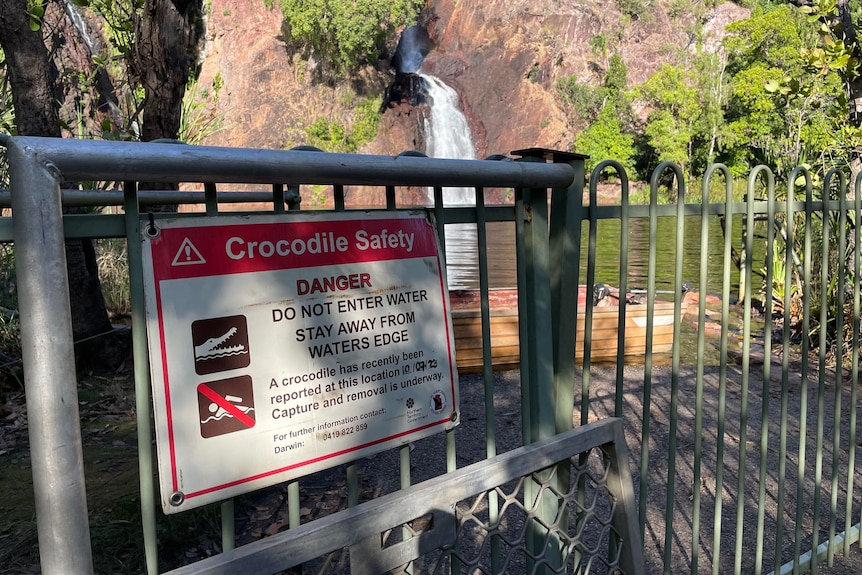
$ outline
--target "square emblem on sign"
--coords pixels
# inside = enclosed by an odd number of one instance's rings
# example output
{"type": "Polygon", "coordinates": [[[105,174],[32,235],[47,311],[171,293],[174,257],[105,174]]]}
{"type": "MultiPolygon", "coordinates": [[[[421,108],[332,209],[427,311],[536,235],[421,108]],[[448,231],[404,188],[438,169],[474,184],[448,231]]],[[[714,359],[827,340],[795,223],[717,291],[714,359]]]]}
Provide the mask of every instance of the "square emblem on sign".
{"type": "Polygon", "coordinates": [[[199,384],[197,389],[201,436],[207,438],[218,436],[254,427],[255,423],[254,403],[252,378],[247,375],[238,377],[199,384]]]}
{"type": "Polygon", "coordinates": [[[195,370],[198,375],[202,375],[246,367],[250,365],[250,357],[247,322],[244,315],[231,316],[194,321],[191,326],[194,354],[195,370]]]}

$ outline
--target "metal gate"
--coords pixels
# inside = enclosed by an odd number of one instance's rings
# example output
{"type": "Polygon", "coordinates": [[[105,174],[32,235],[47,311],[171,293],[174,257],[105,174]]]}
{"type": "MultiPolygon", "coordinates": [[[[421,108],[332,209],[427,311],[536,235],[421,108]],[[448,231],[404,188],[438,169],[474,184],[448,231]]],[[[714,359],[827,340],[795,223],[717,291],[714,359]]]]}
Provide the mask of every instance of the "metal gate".
{"type": "MultiPolygon", "coordinates": [[[[798,573],[852,550],[859,541],[862,486],[856,468],[860,294],[860,179],[850,190],[843,175],[833,170],[819,183],[802,167],[788,175],[785,193],[765,167],[752,171],[743,201],[726,167],[712,166],[695,201],[680,168],[670,163],[657,167],[642,203],[634,202],[627,175],[615,161],[601,162],[591,176],[586,206],[584,157],[534,149],[481,161],[327,154],[313,151],[230,150],[155,143],[90,142],[3,137],[11,161],[13,218],[0,218],[0,239],[15,242],[40,546],[44,573],[92,571],[83,470],[63,238],[128,237],[130,253],[143,530],[149,574],[158,572],[150,390],[138,236],[148,221],[197,215],[150,213],[147,206],[172,201],[204,204],[206,215],[217,216],[227,202],[264,202],[253,214],[285,214],[324,186],[335,211],[349,211],[352,188],[374,189],[384,210],[402,209],[404,189],[426,189],[444,247],[447,225],[474,225],[481,313],[481,372],[470,380],[476,391],[478,439],[447,432],[440,446],[441,480],[462,470],[466,442],[483,442],[483,462],[513,448],[545,441],[606,416],[622,418],[637,470],[633,473],[647,573],[798,573]],[[495,350],[489,294],[495,244],[486,237],[488,227],[509,221],[515,230],[519,372],[494,372],[495,350]],[[620,299],[613,336],[601,335],[610,323],[592,297],[579,304],[574,287],[583,285],[590,294],[601,283],[620,299]],[[122,192],[60,191],[60,181],[119,180],[122,192]],[[62,216],[62,203],[123,206],[123,213],[62,216]],[[189,182],[203,190],[166,194],[138,190],[139,182],[189,182]],[[476,205],[444,206],[444,187],[475,188],[476,205]],[[604,171],[613,173],[617,197],[601,204],[597,187],[604,171]],[[501,385],[518,385],[518,406],[501,406],[494,392],[501,385]],[[658,202],[661,178],[671,174],[675,182],[670,205],[658,202]],[[613,339],[614,363],[600,365],[594,352],[613,339]],[[232,184],[256,184],[266,191],[234,193],[232,184]],[[636,364],[626,364],[626,354],[640,337],[636,364]],[[493,190],[510,201],[485,205],[493,190]],[[847,335],[843,345],[833,346],[830,337],[833,332],[847,335]],[[502,442],[514,428],[518,446],[502,442]],[[779,290],[798,281],[801,288],[779,290]]],[[[416,479],[409,445],[392,454],[398,488],[409,489],[416,479]]],[[[375,463],[362,461],[344,466],[350,508],[360,508],[359,471],[375,463]]],[[[302,527],[300,479],[286,485],[291,530],[302,527]]],[[[222,552],[234,548],[233,502],[222,503],[222,552]]]]}

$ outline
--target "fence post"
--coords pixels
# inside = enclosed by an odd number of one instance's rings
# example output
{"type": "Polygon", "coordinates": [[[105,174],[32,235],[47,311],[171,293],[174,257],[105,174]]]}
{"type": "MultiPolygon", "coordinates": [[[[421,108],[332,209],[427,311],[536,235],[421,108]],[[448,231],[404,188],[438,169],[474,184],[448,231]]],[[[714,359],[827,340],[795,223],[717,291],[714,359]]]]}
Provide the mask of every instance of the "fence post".
{"type": "Polygon", "coordinates": [[[555,422],[556,432],[560,433],[572,427],[572,407],[574,399],[575,345],[578,298],[572,296],[572,291],[579,285],[581,229],[585,175],[585,155],[538,148],[512,152],[523,157],[538,158],[555,163],[567,163],[574,169],[574,177],[568,188],[553,188],[551,196],[549,255],[549,275],[553,355],[555,422]]]}
{"type": "MultiPolygon", "coordinates": [[[[572,215],[565,195],[570,189],[554,190],[552,201],[555,208],[554,218],[549,222],[547,189],[523,189],[518,191],[516,202],[517,219],[519,312],[521,331],[522,395],[525,399],[522,413],[525,443],[546,439],[561,431],[560,427],[571,429],[571,412],[574,377],[574,323],[566,337],[559,337],[563,327],[559,317],[563,282],[571,277],[563,271],[562,258],[569,255],[579,241],[573,241],[565,227],[566,220],[572,215]],[[568,426],[562,425],[558,420],[561,402],[568,405],[568,426]],[[560,357],[560,353],[569,353],[567,360],[560,357]],[[565,374],[570,376],[569,382],[564,381],[565,374]]],[[[527,571],[543,573],[558,569],[562,562],[562,541],[537,522],[532,522],[525,542],[532,557],[542,557],[545,564],[530,565],[527,571]]],[[[543,497],[539,485],[528,483],[525,487],[525,503],[534,501],[540,518],[549,525],[553,523],[559,512],[559,501],[547,493],[543,497]]],[[[543,162],[554,158],[554,151],[535,148],[512,152],[526,162],[543,162]]],[[[559,482],[569,483],[568,464],[564,473],[554,479],[559,482]]],[[[565,312],[575,309],[563,304],[565,312]]]]}
{"type": "Polygon", "coordinates": [[[82,450],[69,290],[66,262],[60,187],[61,174],[54,165],[41,159],[34,147],[11,140],[7,144],[13,214],[13,226],[21,328],[21,343],[26,384],[26,398],[41,568],[43,574],[91,574],[93,570],[82,450]]]}

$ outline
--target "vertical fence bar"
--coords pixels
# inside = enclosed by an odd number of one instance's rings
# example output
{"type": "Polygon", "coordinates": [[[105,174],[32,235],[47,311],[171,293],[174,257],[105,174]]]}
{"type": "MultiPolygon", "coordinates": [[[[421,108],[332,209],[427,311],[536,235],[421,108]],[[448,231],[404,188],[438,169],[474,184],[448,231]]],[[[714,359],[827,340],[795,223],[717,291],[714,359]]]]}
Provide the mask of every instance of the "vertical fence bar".
{"type": "MultiPolygon", "coordinates": [[[[438,237],[440,241],[441,257],[446,262],[446,217],[442,187],[436,186],[432,189],[433,201],[433,209],[438,237]]],[[[455,438],[455,429],[446,430],[445,440],[446,460],[447,472],[454,471],[457,466],[455,438]]],[[[409,486],[411,482],[409,474],[410,455],[408,446],[400,447],[401,483],[401,489],[409,486]],[[405,464],[408,468],[405,475],[405,464]]],[[[388,209],[394,209],[394,190],[387,188],[386,192],[388,209]]],[[[452,569],[460,568],[457,559],[453,557],[452,569]]],[[[412,536],[405,527],[402,536],[406,539],[412,536]]],[[[412,570],[412,565],[407,568],[408,573],[412,570]]],[[[477,202],[479,193],[477,190],[476,194],[477,202]]]]}
{"type": "MultiPolygon", "coordinates": [[[[713,173],[723,167],[717,164],[712,164],[705,173],[702,185],[700,219],[701,217],[699,274],[698,285],[699,294],[698,303],[698,318],[696,382],[694,448],[694,463],[692,487],[692,536],[690,574],[695,575],[698,571],[700,544],[700,527],[702,440],[704,388],[704,368],[706,313],[706,302],[708,291],[709,217],[711,180],[713,173]]],[[[724,167],[725,187],[733,185],[724,167]]]]}
{"type": "MultiPolygon", "coordinates": [[[[651,404],[652,386],[652,350],[654,335],[654,322],[648,322],[645,337],[643,400],[641,420],[642,424],[640,458],[639,501],[639,518],[641,534],[641,539],[645,541],[646,516],[649,480],[649,450],[642,447],[649,445],[650,439],[651,404]]],[[[656,268],[657,206],[657,182],[652,181],[650,186],[648,239],[647,304],[647,317],[654,317],[656,288],[655,283],[656,268]]]]}
{"type": "MultiPolygon", "coordinates": [[[[552,158],[553,162],[566,162],[574,168],[575,176],[569,188],[552,190],[551,201],[550,242],[550,277],[551,315],[553,339],[555,426],[556,434],[571,429],[573,416],[578,297],[571,297],[572,286],[578,289],[580,266],[581,215],[585,177],[584,156],[554,152],[552,158]]],[[[567,474],[570,468],[567,464],[564,471],[561,466],[560,471],[567,474]]]]}
{"type": "MultiPolygon", "coordinates": [[[[574,168],[575,176],[569,188],[553,190],[551,200],[550,245],[549,263],[553,352],[555,431],[561,433],[572,428],[573,417],[578,297],[571,297],[571,285],[579,292],[581,220],[585,175],[584,157],[570,154],[554,153],[553,162],[566,162],[574,168]]],[[[561,492],[569,490],[571,467],[568,461],[557,467],[556,474],[557,489],[561,492]]],[[[562,517],[559,528],[564,532],[568,529],[567,517],[562,517]]]]}
{"type": "Polygon", "coordinates": [[[823,447],[825,406],[825,389],[826,357],[828,341],[827,336],[828,317],[829,249],[831,229],[831,222],[829,210],[829,201],[831,197],[831,181],[835,171],[831,169],[824,179],[822,191],[822,224],[820,286],[820,308],[818,354],[818,381],[817,404],[816,446],[814,485],[814,506],[813,515],[811,568],[812,572],[816,572],[819,559],[817,550],[819,546],[819,529],[821,517],[823,447]]]}
{"type": "Polygon", "coordinates": [[[809,369],[808,356],[810,349],[810,313],[812,257],[813,188],[810,174],[807,169],[803,173],[805,180],[805,205],[804,218],[802,299],[803,311],[802,325],[801,360],[800,417],[799,422],[800,432],[797,462],[797,476],[796,511],[795,516],[793,574],[799,575],[801,566],[802,525],[804,506],[806,465],[808,413],[808,375],[809,369]]]}
{"type": "MultiPolygon", "coordinates": [[[[617,352],[614,414],[617,418],[623,416],[622,409],[624,386],[626,313],[628,301],[628,260],[629,250],[628,246],[629,224],[628,214],[629,200],[629,186],[628,177],[623,166],[616,162],[610,165],[615,168],[620,179],[621,194],[620,229],[619,297],[619,306],[617,336],[617,352]]],[[[648,323],[653,323],[653,316],[647,315],[648,323]]]]}
{"type": "Polygon", "coordinates": [[[207,216],[214,216],[218,214],[218,205],[217,188],[216,183],[208,182],[204,184],[205,204],[205,212],[207,216]]]}
{"type": "MultiPolygon", "coordinates": [[[[778,473],[778,504],[776,512],[775,543],[775,556],[772,564],[777,568],[781,563],[784,533],[784,501],[786,494],[787,463],[788,401],[790,394],[790,330],[792,321],[793,291],[793,268],[794,254],[793,247],[796,237],[793,222],[795,218],[793,196],[795,178],[792,174],[788,180],[787,193],[785,199],[783,232],[784,242],[784,288],[781,361],[781,411],[779,416],[778,473]]],[[[800,434],[805,432],[800,428],[800,434]]]]}
{"type": "MultiPolygon", "coordinates": [[[[727,391],[727,361],[722,359],[718,368],[718,413],[716,417],[715,448],[715,498],[712,517],[712,575],[719,575],[721,563],[717,558],[721,556],[722,499],[724,495],[724,443],[726,435],[727,391]]],[[[724,243],[721,282],[721,338],[719,343],[720,357],[726,358],[729,332],[728,320],[730,316],[730,267],[732,262],[733,244],[733,182],[725,188],[724,207],[724,243]]],[[[726,178],[730,180],[729,170],[724,172],[726,178]]]]}
{"type": "Polygon", "coordinates": [[[143,262],[141,242],[140,217],[136,183],[130,180],[123,183],[124,197],[124,211],[130,284],[132,345],[134,371],[136,416],[143,542],[147,575],[157,575],[158,569],[156,511],[156,488],[154,484],[155,469],[152,442],[152,423],[150,413],[150,378],[143,278],[143,262]]]}
{"type": "MultiPolygon", "coordinates": [[[[583,426],[589,422],[592,339],[592,328],[595,302],[594,297],[596,265],[597,233],[598,222],[597,215],[597,198],[596,177],[591,176],[589,196],[588,218],[589,222],[587,254],[586,285],[586,294],[582,351],[582,368],[580,410],[580,422],[583,426]]],[[[598,176],[594,170],[593,175],[598,176]]]]}
{"type": "Polygon", "coordinates": [[[288,185],[287,188],[286,200],[288,212],[289,211],[301,210],[301,202],[302,200],[299,185],[288,185]]]}
{"type": "MultiPolygon", "coordinates": [[[[845,505],[845,520],[844,531],[845,535],[850,533],[853,514],[853,500],[857,435],[856,431],[857,419],[858,386],[859,364],[860,306],[860,273],[862,273],[862,263],[860,257],[862,234],[860,227],[862,223],[862,172],[856,178],[854,188],[853,211],[853,309],[852,326],[851,389],[849,413],[849,438],[847,495],[845,505]]],[[[850,536],[845,536],[843,553],[848,556],[850,552],[850,536]]],[[[862,528],[862,520],[858,525],[862,528]]]]}
{"type": "MultiPolygon", "coordinates": [[[[550,317],[549,271],[547,265],[549,259],[547,190],[522,190],[519,217],[522,230],[518,235],[524,246],[525,259],[518,262],[518,266],[524,267],[525,284],[519,284],[519,305],[522,330],[521,348],[522,362],[522,385],[527,385],[530,404],[529,443],[555,434],[554,417],[555,410],[552,394],[553,366],[551,326],[543,321],[550,317]],[[528,358],[527,364],[528,372],[524,373],[524,355],[528,358]]],[[[526,156],[522,161],[536,161],[526,156]]]]}
{"type": "Polygon", "coordinates": [[[763,365],[762,370],[761,403],[760,436],[760,465],[758,499],[758,513],[756,533],[755,560],[755,575],[761,575],[763,565],[766,486],[767,472],[767,459],[769,448],[769,430],[770,420],[769,415],[771,372],[772,322],[773,278],[774,272],[775,210],[775,195],[774,176],[771,171],[765,171],[767,178],[767,216],[766,269],[763,309],[764,319],[763,365]]]}
{"type": "Polygon", "coordinates": [[[55,166],[40,159],[35,150],[11,141],[6,143],[12,193],[13,223],[23,362],[27,379],[26,394],[31,460],[41,567],[45,575],[93,572],[80,425],[69,290],[66,262],[60,190],[60,174],[55,166]]]}
{"type": "Polygon", "coordinates": [[[837,520],[841,425],[843,382],[844,307],[845,303],[846,268],[847,190],[845,178],[843,172],[838,172],[839,180],[838,198],[839,204],[837,248],[838,267],[837,272],[835,326],[835,363],[835,385],[833,403],[833,415],[832,462],[830,488],[830,517],[828,535],[828,540],[830,544],[827,554],[827,564],[831,567],[834,562],[835,545],[833,543],[835,537],[837,520]]]}
{"type": "Polygon", "coordinates": [[[285,197],[283,184],[272,184],[271,188],[273,196],[273,214],[285,214],[285,197]]]}
{"type": "Polygon", "coordinates": [[[752,259],[754,224],[754,188],[759,172],[766,167],[760,166],[749,175],[746,199],[747,203],[744,239],[744,250],[747,255],[744,268],[740,270],[740,275],[745,277],[743,324],[742,376],[740,398],[740,418],[738,438],[739,452],[737,463],[737,492],[736,531],[734,561],[734,573],[738,575],[741,571],[743,541],[746,483],[745,463],[747,454],[747,437],[750,367],[752,295],[751,291],[752,273],[752,259]]]}
{"type": "Polygon", "coordinates": [[[345,211],[345,202],[344,185],[333,185],[333,206],[335,211],[345,211]]]}
{"type": "Polygon", "coordinates": [[[795,266],[790,264],[795,261],[794,244],[796,236],[794,223],[795,219],[795,182],[798,176],[797,170],[793,170],[788,178],[786,196],[783,228],[784,248],[784,292],[783,302],[781,389],[779,424],[779,440],[778,485],[776,517],[776,534],[774,550],[775,564],[780,564],[783,550],[784,524],[784,509],[786,489],[786,468],[789,400],[789,369],[794,288],[793,273],[795,266]]]}
{"type": "MultiPolygon", "coordinates": [[[[286,487],[288,514],[288,527],[293,530],[301,525],[301,512],[300,489],[299,480],[292,480],[287,482],[286,487]]],[[[288,198],[288,211],[301,210],[301,205],[302,199],[300,186],[297,184],[291,184],[287,186],[288,198]]],[[[288,575],[301,575],[302,567],[300,566],[288,570],[288,575]]],[[[358,483],[354,493],[351,493],[351,489],[348,485],[348,499],[354,498],[358,498],[358,483]]]]}
{"type": "MultiPolygon", "coordinates": [[[[496,421],[494,409],[494,390],[490,318],[488,254],[487,243],[487,222],[483,189],[476,189],[476,210],[477,244],[479,259],[479,279],[483,366],[483,397],[485,424],[486,458],[491,458],[497,456],[496,433],[496,421]]],[[[499,524],[499,508],[498,493],[494,491],[488,494],[488,506],[489,526],[493,528],[499,524]]],[[[502,567],[500,558],[501,548],[501,539],[497,534],[491,537],[491,558],[492,572],[498,573],[502,567]]],[[[455,573],[460,566],[453,564],[452,568],[455,573]]]]}
{"type": "Polygon", "coordinates": [[[693,575],[697,573],[699,560],[700,500],[702,437],[703,383],[704,369],[706,297],[708,277],[707,273],[709,216],[708,210],[710,195],[710,181],[714,166],[710,167],[704,175],[701,190],[700,229],[700,250],[701,258],[699,264],[698,289],[697,349],[695,388],[695,407],[694,456],[692,486],[692,534],[690,571],[693,575]]]}
{"type": "Polygon", "coordinates": [[[670,574],[673,545],[673,521],[675,498],[676,468],[679,392],[680,360],[681,292],[683,267],[685,215],[685,182],[681,169],[675,163],[663,162],[653,172],[652,181],[656,186],[661,175],[668,169],[674,173],[677,189],[677,196],[674,274],[674,323],[672,353],[670,416],[668,455],[668,471],[666,495],[664,545],[664,573],[670,574]]]}
{"type": "Polygon", "coordinates": [[[493,377],[492,358],[492,347],[490,321],[488,252],[487,243],[486,214],[483,191],[477,189],[476,202],[477,236],[479,259],[479,280],[482,340],[483,344],[483,382],[486,436],[486,457],[491,458],[497,455],[496,436],[496,419],[494,415],[493,377]]]}
{"type": "MultiPolygon", "coordinates": [[[[222,539],[222,552],[231,550],[235,548],[236,537],[235,530],[235,512],[234,499],[230,498],[222,502],[220,507],[222,539]]],[[[205,212],[207,216],[217,216],[219,211],[217,191],[217,187],[215,183],[208,182],[204,184],[205,200],[205,212]]]]}

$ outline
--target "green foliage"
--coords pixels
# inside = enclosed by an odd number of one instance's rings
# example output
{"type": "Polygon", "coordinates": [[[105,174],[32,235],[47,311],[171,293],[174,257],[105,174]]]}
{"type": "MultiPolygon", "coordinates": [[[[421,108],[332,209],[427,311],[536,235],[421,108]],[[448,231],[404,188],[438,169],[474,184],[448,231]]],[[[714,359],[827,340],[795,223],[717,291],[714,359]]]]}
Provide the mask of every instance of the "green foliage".
{"type": "MultiPolygon", "coordinates": [[[[0,49],[0,133],[11,135],[17,135],[11,90],[6,73],[6,67],[5,54],[0,49]]],[[[0,188],[5,189],[9,188],[8,170],[6,159],[6,147],[0,147],[0,188]]]]}
{"type": "Polygon", "coordinates": [[[105,31],[109,44],[108,53],[96,57],[102,59],[102,64],[107,65],[112,62],[116,64],[130,61],[133,54],[135,39],[135,30],[134,26],[135,16],[143,7],[145,0],[79,0],[76,4],[80,6],[85,5],[102,18],[105,24],[105,31]]]}
{"type": "Polygon", "coordinates": [[[21,358],[20,318],[17,312],[17,285],[15,269],[15,252],[12,244],[0,244],[0,355],[3,359],[0,363],[0,382],[11,379],[16,380],[20,375],[16,369],[17,365],[8,365],[9,358],[21,358]]]}
{"type": "Polygon", "coordinates": [[[634,140],[632,134],[623,132],[619,120],[616,106],[610,104],[602,108],[595,122],[579,135],[576,141],[576,150],[581,153],[591,156],[587,163],[587,167],[591,170],[597,163],[606,159],[614,159],[621,163],[630,177],[634,174],[633,146],[634,140]]]}
{"type": "Polygon", "coordinates": [[[350,153],[355,152],[376,136],[379,119],[379,113],[381,102],[381,98],[365,98],[355,108],[350,128],[335,120],[328,120],[323,117],[319,117],[305,129],[308,144],[329,152],[350,153]]]}
{"type": "Polygon", "coordinates": [[[564,105],[570,108],[588,123],[595,122],[605,106],[609,103],[620,111],[625,111],[625,95],[627,84],[627,69],[623,59],[617,54],[613,54],[608,63],[608,67],[603,84],[599,87],[595,87],[588,84],[580,83],[575,75],[559,78],[556,88],[557,97],[562,101],[564,105]]]}
{"type": "Polygon", "coordinates": [[[311,125],[306,128],[306,135],[308,139],[308,144],[330,152],[347,152],[349,146],[344,127],[336,121],[330,121],[323,117],[318,117],[311,125]]]}
{"type": "MultiPolygon", "coordinates": [[[[837,136],[853,140],[856,134],[841,129],[848,117],[845,83],[856,66],[849,57],[846,48],[829,37],[817,18],[810,18],[811,9],[799,10],[783,5],[757,12],[747,20],[735,23],[728,28],[734,35],[724,41],[729,53],[728,70],[731,74],[730,89],[725,116],[734,156],[750,164],[763,163],[774,169],[779,175],[809,159],[819,157],[830,160],[836,150],[837,136]]],[[[828,4],[831,0],[824,0],[819,4],[828,4]]]]}
{"type": "Polygon", "coordinates": [[[607,53],[608,47],[608,40],[606,36],[602,34],[598,34],[590,39],[589,44],[592,54],[599,58],[604,58],[607,53]]]}
{"type": "Polygon", "coordinates": [[[376,137],[380,116],[380,108],[382,104],[382,99],[378,97],[374,98],[366,98],[360,103],[355,111],[351,139],[357,150],[376,137]]]}
{"type": "Polygon", "coordinates": [[[306,57],[312,57],[323,65],[324,71],[331,71],[337,76],[347,75],[361,65],[376,59],[383,49],[385,42],[398,28],[415,23],[417,17],[424,4],[424,0],[278,0],[284,19],[285,37],[293,41],[296,47],[304,50],[306,57]]]}
{"type": "Polygon", "coordinates": [[[224,85],[223,77],[217,72],[209,88],[198,88],[198,83],[196,79],[191,80],[184,95],[178,139],[189,144],[201,144],[208,137],[225,129],[224,117],[217,111],[220,92],[224,85]]]}
{"type": "Polygon", "coordinates": [[[601,111],[605,95],[603,90],[586,84],[579,83],[577,76],[573,75],[560,78],[557,82],[556,90],[557,96],[562,102],[573,110],[581,117],[590,122],[595,121],[601,111]]]}
{"type": "Polygon", "coordinates": [[[137,140],[139,135],[139,127],[142,121],[141,112],[145,91],[139,80],[131,70],[131,64],[134,60],[134,50],[136,38],[134,23],[144,5],[144,0],[77,0],[75,4],[87,7],[104,22],[103,35],[107,41],[101,53],[92,55],[96,66],[106,71],[112,79],[119,105],[116,111],[119,120],[116,125],[102,124],[102,137],[106,139],[127,140],[137,140]]]}
{"type": "Polygon", "coordinates": [[[26,9],[29,17],[29,26],[32,31],[37,31],[41,29],[42,24],[45,11],[45,2],[42,0],[28,0],[26,9]]]}
{"type": "Polygon", "coordinates": [[[682,70],[665,64],[643,84],[635,90],[635,99],[651,110],[644,129],[648,144],[654,151],[656,161],[676,161],[685,169],[691,162],[692,152],[691,145],[694,139],[696,123],[701,111],[699,93],[692,78],[682,70]]]}
{"type": "Polygon", "coordinates": [[[609,60],[608,69],[605,76],[604,86],[608,91],[610,95],[617,99],[627,88],[628,79],[627,74],[627,68],[625,62],[616,52],[609,60]]]}
{"type": "Polygon", "coordinates": [[[623,14],[634,19],[649,18],[652,12],[652,0],[617,0],[618,5],[623,14]]]}

